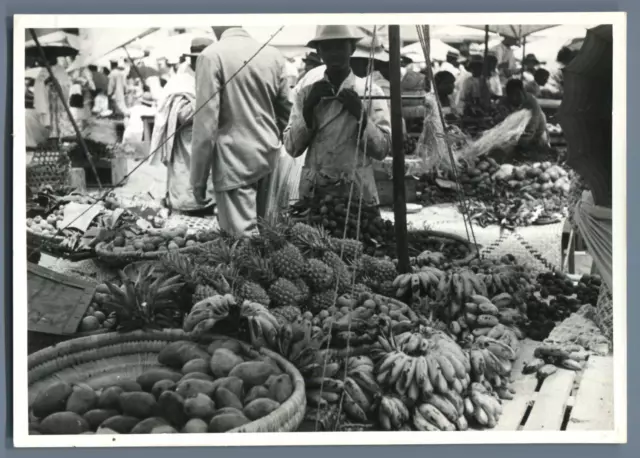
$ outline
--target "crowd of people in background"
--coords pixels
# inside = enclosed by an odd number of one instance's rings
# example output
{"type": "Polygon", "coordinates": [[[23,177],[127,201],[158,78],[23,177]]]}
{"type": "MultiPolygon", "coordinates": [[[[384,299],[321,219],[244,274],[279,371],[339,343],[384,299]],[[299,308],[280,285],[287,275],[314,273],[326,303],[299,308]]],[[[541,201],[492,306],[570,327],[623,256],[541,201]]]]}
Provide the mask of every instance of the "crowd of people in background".
{"type": "MultiPolygon", "coordinates": [[[[167,167],[167,191],[164,204],[172,209],[195,215],[212,214],[215,205],[222,230],[246,234],[257,231],[257,218],[264,216],[268,187],[282,145],[290,156],[304,161],[300,183],[300,196],[311,194],[316,185],[331,186],[346,176],[355,176],[366,199],[375,205],[378,199],[371,162],[385,158],[391,149],[389,53],[376,38],[361,36],[347,26],[321,26],[308,46],[314,50],[301,59],[301,69],[271,46],[254,55],[261,46],[242,27],[213,27],[217,39],[194,38],[190,51],[178,59],[152,59],[148,52],[131,66],[123,59],[91,65],[69,74],[56,58],[49,63],[77,121],[92,115],[126,118],[129,126],[139,125],[143,113],[154,113],[155,123],[151,144],[155,162],[167,167]],[[367,95],[388,96],[373,101],[366,111],[363,100],[367,95]],[[233,82],[220,91],[227,75],[236,75],[233,82]],[[367,153],[354,163],[354,154],[367,153]]],[[[533,113],[523,141],[535,146],[546,143],[546,120],[536,98],[545,96],[562,97],[562,70],[576,54],[565,47],[559,51],[554,68],[545,68],[533,53],[525,56],[519,69],[512,48],[518,41],[506,36],[501,43],[488,51],[470,45],[448,53],[444,61],[433,63],[432,69],[421,68],[406,57],[402,60],[401,81],[403,93],[425,96],[426,106],[437,107],[436,94],[447,121],[451,122],[489,103],[508,113],[527,108],[533,113]],[[427,74],[433,72],[433,86],[427,74]]],[[[27,128],[36,143],[44,137],[74,136],[67,114],[45,67],[26,83],[27,128]]],[[[405,103],[421,105],[420,99],[405,103]]]]}

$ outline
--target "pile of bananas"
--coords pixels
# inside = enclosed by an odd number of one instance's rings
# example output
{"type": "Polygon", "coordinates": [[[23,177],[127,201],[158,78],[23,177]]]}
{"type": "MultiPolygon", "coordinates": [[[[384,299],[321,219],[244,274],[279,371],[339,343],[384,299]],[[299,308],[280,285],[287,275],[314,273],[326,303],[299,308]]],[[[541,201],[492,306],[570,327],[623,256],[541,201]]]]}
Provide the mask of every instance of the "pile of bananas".
{"type": "Polygon", "coordinates": [[[196,337],[212,330],[217,323],[228,318],[232,309],[238,307],[234,296],[228,294],[226,295],[215,295],[198,302],[193,307],[183,322],[183,330],[190,333],[196,337]]]}
{"type": "Polygon", "coordinates": [[[453,401],[439,395],[432,395],[427,402],[416,407],[412,418],[412,422],[415,429],[419,431],[466,431],[469,427],[468,422],[465,416],[465,399],[458,397],[453,401]]]}
{"type": "Polygon", "coordinates": [[[378,422],[383,429],[387,431],[395,431],[406,430],[411,416],[409,410],[402,400],[395,396],[382,396],[378,410],[378,422]]]}
{"type": "Polygon", "coordinates": [[[276,337],[276,341],[271,348],[293,364],[302,372],[309,372],[321,370],[324,366],[324,361],[321,357],[320,351],[323,345],[326,341],[326,335],[322,328],[313,325],[311,320],[299,316],[294,322],[283,325],[279,330],[276,337]]]}
{"type": "Polygon", "coordinates": [[[507,326],[521,340],[524,336],[518,327],[526,321],[526,316],[519,311],[508,307],[512,302],[512,297],[507,293],[503,293],[491,299],[481,295],[472,295],[469,302],[465,303],[464,308],[464,314],[459,316],[456,320],[450,322],[450,332],[464,342],[482,336],[492,335],[495,339],[501,337],[507,326]]]}
{"type": "Polygon", "coordinates": [[[523,374],[536,374],[539,380],[542,380],[556,372],[558,368],[575,371],[580,371],[589,354],[582,346],[573,344],[561,346],[559,345],[543,344],[534,351],[534,358],[525,364],[522,370],[523,374]]]}
{"type": "Polygon", "coordinates": [[[494,296],[504,292],[514,295],[519,295],[522,293],[530,293],[538,289],[536,275],[532,270],[525,265],[518,264],[516,259],[513,255],[509,254],[497,259],[475,259],[470,261],[469,266],[479,279],[485,284],[489,296],[494,296]]]}
{"type": "Polygon", "coordinates": [[[504,328],[502,330],[503,334],[498,338],[493,338],[488,335],[478,337],[469,351],[469,355],[471,366],[471,376],[473,381],[482,385],[489,391],[494,391],[502,399],[512,399],[514,394],[513,390],[509,386],[513,364],[516,359],[516,349],[518,340],[514,333],[508,329],[504,328]]]}
{"type": "Polygon", "coordinates": [[[441,252],[433,252],[428,250],[421,253],[415,257],[409,257],[410,265],[418,268],[425,267],[433,267],[441,269],[448,269],[451,265],[447,256],[441,252]]]}
{"type": "Polygon", "coordinates": [[[364,356],[348,357],[343,365],[336,363],[328,363],[322,368],[322,372],[310,373],[304,371],[308,402],[315,407],[325,407],[329,404],[338,404],[342,398],[342,407],[348,418],[354,422],[367,423],[375,411],[377,400],[381,393],[380,388],[374,378],[374,364],[371,358],[364,356]]]}
{"type": "Polygon", "coordinates": [[[443,332],[421,328],[420,332],[413,333],[409,332],[387,340],[381,339],[383,350],[388,352],[378,363],[376,373],[376,381],[385,389],[391,390],[397,395],[406,397],[414,403],[427,399],[434,394],[448,395],[451,391],[461,396],[471,381],[469,374],[471,368],[469,358],[453,339],[443,332]]]}
{"type": "Polygon", "coordinates": [[[489,295],[485,285],[470,269],[460,269],[455,271],[451,270],[446,272],[434,267],[426,266],[415,272],[399,275],[394,281],[394,287],[398,289],[396,293],[398,297],[403,297],[410,291],[414,293],[418,287],[422,294],[427,295],[433,299],[438,301],[449,300],[454,301],[458,304],[463,304],[471,295],[476,294],[489,295]]]}
{"type": "Polygon", "coordinates": [[[469,396],[465,400],[465,413],[469,419],[473,419],[479,426],[490,428],[496,427],[502,413],[502,406],[501,402],[490,389],[488,389],[481,383],[473,382],[470,387],[469,396]]]}

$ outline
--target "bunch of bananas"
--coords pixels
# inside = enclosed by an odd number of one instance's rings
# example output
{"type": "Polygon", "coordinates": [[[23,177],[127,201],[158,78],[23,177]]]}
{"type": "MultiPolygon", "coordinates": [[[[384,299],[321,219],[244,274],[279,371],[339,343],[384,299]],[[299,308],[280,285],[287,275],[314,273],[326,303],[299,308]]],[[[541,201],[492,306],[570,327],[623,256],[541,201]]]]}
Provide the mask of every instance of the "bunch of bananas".
{"type": "Polygon", "coordinates": [[[392,389],[396,394],[408,397],[414,404],[420,400],[428,399],[430,395],[437,393],[445,395],[451,391],[462,394],[470,382],[470,362],[466,355],[453,339],[444,333],[431,330],[423,330],[417,333],[404,333],[388,341],[381,340],[381,344],[384,350],[389,352],[379,361],[377,369],[376,380],[381,386],[392,389]]]}
{"type": "Polygon", "coordinates": [[[196,337],[212,330],[216,323],[225,319],[228,317],[232,308],[237,306],[235,298],[229,294],[223,295],[215,295],[205,299],[195,304],[183,322],[183,331],[191,333],[196,337]]]}
{"type": "Polygon", "coordinates": [[[277,352],[301,370],[311,367],[316,368],[324,365],[324,361],[320,359],[321,355],[320,350],[326,338],[326,334],[322,328],[312,325],[311,320],[299,316],[294,322],[286,324],[279,329],[276,340],[275,348],[277,352]]]}
{"type": "Polygon", "coordinates": [[[320,361],[320,355],[316,360],[300,370],[305,380],[307,403],[312,406],[321,409],[325,408],[330,404],[337,404],[344,390],[344,382],[339,378],[342,374],[341,370],[342,366],[340,363],[333,361],[320,361]]]}
{"type": "Polygon", "coordinates": [[[415,410],[412,419],[414,427],[419,431],[464,431],[468,429],[468,423],[465,414],[464,399],[456,393],[454,398],[437,395],[433,395],[424,403],[418,406],[415,410]]]}
{"type": "Polygon", "coordinates": [[[446,272],[434,267],[421,267],[419,270],[409,273],[399,275],[393,282],[393,286],[396,290],[396,297],[403,297],[409,292],[415,293],[417,292],[434,297],[438,286],[443,278],[446,276],[446,272]]]}
{"type": "Polygon", "coordinates": [[[469,355],[471,366],[471,374],[474,382],[482,384],[485,388],[490,391],[494,390],[501,399],[512,399],[515,393],[509,386],[513,363],[516,359],[516,352],[505,340],[513,341],[514,337],[507,332],[504,336],[510,336],[501,340],[495,339],[488,336],[481,336],[476,339],[473,348],[469,351],[469,355]]]}
{"type": "Polygon", "coordinates": [[[417,257],[413,257],[409,259],[411,266],[423,267],[428,266],[438,268],[447,268],[449,264],[448,259],[442,252],[432,252],[427,250],[421,253],[417,257]]]}
{"type": "Polygon", "coordinates": [[[481,427],[494,428],[497,424],[502,413],[502,405],[500,400],[496,397],[482,383],[472,383],[469,392],[469,396],[464,400],[465,413],[468,419],[474,419],[481,427]]]}
{"type": "Polygon", "coordinates": [[[281,326],[277,319],[265,307],[260,304],[245,301],[241,308],[241,316],[247,320],[249,332],[250,343],[256,348],[265,347],[277,351],[280,349],[280,344],[281,326]]]}
{"type": "Polygon", "coordinates": [[[584,362],[588,357],[589,353],[585,348],[577,344],[557,345],[549,343],[545,343],[539,347],[534,351],[534,358],[525,364],[522,371],[523,374],[527,374],[536,373],[539,379],[543,379],[554,373],[558,367],[567,370],[578,371],[582,370],[584,362]]]}
{"type": "Polygon", "coordinates": [[[393,396],[383,396],[380,401],[378,412],[378,421],[383,430],[390,431],[399,431],[404,429],[411,416],[409,410],[400,398],[393,396]]]}
{"type": "Polygon", "coordinates": [[[505,293],[515,294],[523,292],[533,292],[535,289],[534,281],[530,276],[524,266],[512,265],[504,265],[500,266],[495,266],[483,273],[476,274],[480,281],[485,285],[488,295],[497,295],[501,293],[505,293]]]}

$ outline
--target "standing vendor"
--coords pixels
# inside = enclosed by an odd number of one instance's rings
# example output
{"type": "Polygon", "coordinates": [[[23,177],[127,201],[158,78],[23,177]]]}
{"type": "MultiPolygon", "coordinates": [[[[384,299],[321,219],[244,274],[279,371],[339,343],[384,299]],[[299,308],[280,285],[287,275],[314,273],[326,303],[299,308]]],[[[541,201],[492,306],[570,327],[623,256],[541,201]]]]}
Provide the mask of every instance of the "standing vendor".
{"type": "MultiPolygon", "coordinates": [[[[300,197],[310,196],[315,187],[330,187],[355,176],[356,185],[362,188],[364,201],[374,205],[379,203],[372,161],[385,159],[391,148],[390,116],[387,103],[383,100],[371,100],[369,107],[364,106],[362,98],[367,96],[365,79],[357,77],[350,68],[350,60],[361,37],[356,35],[350,27],[341,25],[318,26],[316,36],[307,46],[316,49],[326,66],[324,78],[300,89],[294,102],[289,123],[284,133],[284,141],[287,152],[294,157],[298,157],[308,149],[301,175],[300,197]]],[[[374,96],[383,96],[383,90],[373,84],[369,93],[374,96]]]]}
{"type": "Polygon", "coordinates": [[[500,103],[500,107],[504,115],[508,115],[520,110],[525,109],[530,110],[532,116],[524,132],[519,141],[519,145],[523,147],[543,147],[548,146],[549,139],[546,124],[546,117],[535,97],[531,94],[526,92],[522,80],[518,79],[512,79],[508,81],[505,89],[506,95],[500,103]]]}
{"type": "Polygon", "coordinates": [[[215,202],[212,180],[208,180],[205,198],[202,202],[196,201],[190,182],[191,142],[193,130],[193,117],[195,110],[196,94],[195,73],[197,57],[206,47],[213,43],[211,39],[203,37],[197,37],[192,40],[189,55],[190,67],[182,73],[171,78],[165,87],[164,95],[160,102],[155,118],[150,150],[154,152],[153,163],[162,162],[167,168],[167,180],[166,205],[170,208],[194,216],[200,216],[213,213],[212,208],[215,202]]]}
{"type": "Polygon", "coordinates": [[[517,64],[514,52],[512,47],[518,45],[518,40],[514,37],[508,36],[504,36],[502,42],[497,45],[490,50],[494,53],[497,59],[497,67],[503,83],[509,78],[517,72],[517,64]]]}

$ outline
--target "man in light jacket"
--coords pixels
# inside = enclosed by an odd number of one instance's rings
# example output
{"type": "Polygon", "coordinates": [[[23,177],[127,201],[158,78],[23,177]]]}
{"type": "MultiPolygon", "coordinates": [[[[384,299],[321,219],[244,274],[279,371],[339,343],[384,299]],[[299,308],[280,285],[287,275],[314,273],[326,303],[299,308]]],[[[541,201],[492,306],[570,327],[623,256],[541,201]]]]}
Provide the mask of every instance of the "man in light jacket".
{"type": "Polygon", "coordinates": [[[281,146],[282,133],[286,127],[291,107],[285,57],[276,48],[262,46],[239,26],[213,27],[218,40],[204,50],[198,58],[196,68],[196,111],[193,124],[191,182],[196,199],[201,202],[206,200],[207,181],[212,174],[220,229],[240,235],[249,235],[257,232],[257,219],[265,214],[269,191],[269,178],[276,164],[281,146]]]}

